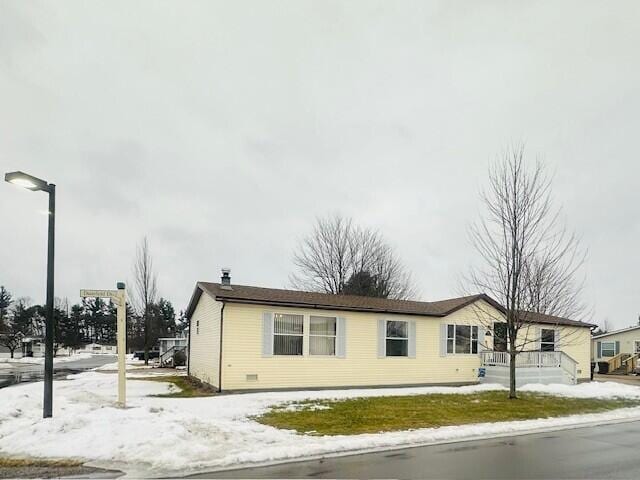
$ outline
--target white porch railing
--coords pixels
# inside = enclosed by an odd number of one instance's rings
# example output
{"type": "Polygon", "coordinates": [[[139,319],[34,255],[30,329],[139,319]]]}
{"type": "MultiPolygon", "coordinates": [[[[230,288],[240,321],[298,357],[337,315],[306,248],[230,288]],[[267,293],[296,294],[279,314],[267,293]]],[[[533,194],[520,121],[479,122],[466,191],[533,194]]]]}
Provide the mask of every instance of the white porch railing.
{"type": "MultiPolygon", "coordinates": [[[[544,352],[542,351],[525,351],[517,354],[516,359],[516,368],[521,367],[536,367],[540,368],[553,367],[560,367],[575,379],[577,378],[577,363],[572,357],[561,351],[544,352]]],[[[510,356],[508,352],[486,351],[481,352],[481,366],[495,366],[508,367],[510,364],[510,356]]]]}

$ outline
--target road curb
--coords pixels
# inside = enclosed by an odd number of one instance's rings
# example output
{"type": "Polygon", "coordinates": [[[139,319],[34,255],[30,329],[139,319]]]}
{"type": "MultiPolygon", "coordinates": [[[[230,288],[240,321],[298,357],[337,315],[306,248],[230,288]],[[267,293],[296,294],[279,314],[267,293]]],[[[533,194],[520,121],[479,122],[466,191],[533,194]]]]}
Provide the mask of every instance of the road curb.
{"type": "MultiPolygon", "coordinates": [[[[258,462],[204,470],[197,472],[192,472],[184,478],[194,475],[200,475],[208,473],[216,473],[289,464],[300,463],[309,461],[377,453],[448,444],[463,443],[482,440],[487,440],[560,431],[636,422],[640,421],[640,415],[633,417],[605,421],[596,420],[567,425],[562,425],[540,428],[533,428],[520,431],[471,436],[463,439],[453,439],[397,445],[352,450],[300,457],[293,459],[286,459],[263,462],[258,462]]],[[[160,477],[164,478],[176,478],[174,477],[160,477]]]]}

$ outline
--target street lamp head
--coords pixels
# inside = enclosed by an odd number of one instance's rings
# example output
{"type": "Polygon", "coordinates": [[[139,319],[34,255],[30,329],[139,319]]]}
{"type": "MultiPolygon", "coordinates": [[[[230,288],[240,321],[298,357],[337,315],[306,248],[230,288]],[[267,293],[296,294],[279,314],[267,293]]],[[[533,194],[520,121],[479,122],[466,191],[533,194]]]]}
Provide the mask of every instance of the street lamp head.
{"type": "Polygon", "coordinates": [[[5,181],[24,188],[34,191],[49,191],[49,186],[46,181],[40,179],[20,171],[10,172],[5,174],[5,181]]]}

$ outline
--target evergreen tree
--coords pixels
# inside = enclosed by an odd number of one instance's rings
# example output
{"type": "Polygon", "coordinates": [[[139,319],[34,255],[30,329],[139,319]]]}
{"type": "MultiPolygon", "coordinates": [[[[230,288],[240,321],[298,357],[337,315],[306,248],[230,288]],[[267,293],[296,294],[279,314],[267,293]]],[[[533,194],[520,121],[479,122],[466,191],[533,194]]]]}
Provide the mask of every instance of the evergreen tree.
{"type": "Polygon", "coordinates": [[[40,320],[38,317],[38,306],[29,306],[29,302],[27,298],[19,298],[15,303],[12,318],[12,322],[14,330],[20,333],[24,336],[37,336],[40,332],[39,324],[40,320]]]}
{"type": "Polygon", "coordinates": [[[6,290],[4,286],[0,286],[0,344],[8,349],[10,353],[10,357],[14,359],[14,351],[21,346],[22,333],[14,329],[12,320],[10,317],[10,307],[13,302],[11,293],[6,290]]]}
{"type": "Polygon", "coordinates": [[[0,286],[0,332],[2,332],[6,327],[9,321],[9,309],[13,301],[11,293],[6,290],[4,286],[0,286]]]}
{"type": "Polygon", "coordinates": [[[174,336],[176,329],[176,317],[175,310],[171,302],[161,297],[157,304],[158,314],[158,336],[162,337],[167,336],[174,336]]]}
{"type": "Polygon", "coordinates": [[[188,320],[186,316],[186,311],[182,309],[179,313],[178,317],[176,320],[176,335],[179,336],[183,335],[188,326],[188,320]]]}
{"type": "Polygon", "coordinates": [[[0,334],[0,344],[9,349],[11,358],[13,358],[15,350],[22,346],[22,338],[33,335],[33,331],[34,317],[36,313],[36,308],[29,306],[27,298],[19,298],[15,303],[10,317],[6,314],[3,330],[0,334]]]}
{"type": "Polygon", "coordinates": [[[359,271],[352,275],[345,284],[342,293],[348,295],[354,295],[374,297],[386,297],[386,293],[389,289],[386,281],[378,276],[366,271],[359,271]]]}
{"type": "Polygon", "coordinates": [[[71,306],[71,311],[69,315],[65,317],[60,325],[61,344],[65,347],[75,349],[80,347],[82,344],[82,330],[84,322],[84,313],[83,306],[79,304],[71,306]]]}

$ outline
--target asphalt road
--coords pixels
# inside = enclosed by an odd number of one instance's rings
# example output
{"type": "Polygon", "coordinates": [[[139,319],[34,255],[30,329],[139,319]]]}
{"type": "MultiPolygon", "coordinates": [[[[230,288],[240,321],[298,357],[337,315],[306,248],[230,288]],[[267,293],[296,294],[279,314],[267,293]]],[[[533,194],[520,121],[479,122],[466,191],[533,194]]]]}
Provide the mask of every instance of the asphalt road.
{"type": "MultiPolygon", "coordinates": [[[[42,380],[44,373],[44,365],[41,363],[4,363],[0,365],[0,388],[14,384],[17,382],[25,382],[42,380]]],[[[91,357],[67,362],[54,363],[54,375],[62,377],[69,373],[78,372],[94,368],[117,361],[117,356],[113,355],[92,355],[91,357]]]]}
{"type": "Polygon", "coordinates": [[[192,478],[379,478],[468,479],[640,479],[640,456],[637,449],[640,444],[640,421],[617,424],[495,439],[415,448],[294,463],[265,467],[197,475],[192,478]]]}

